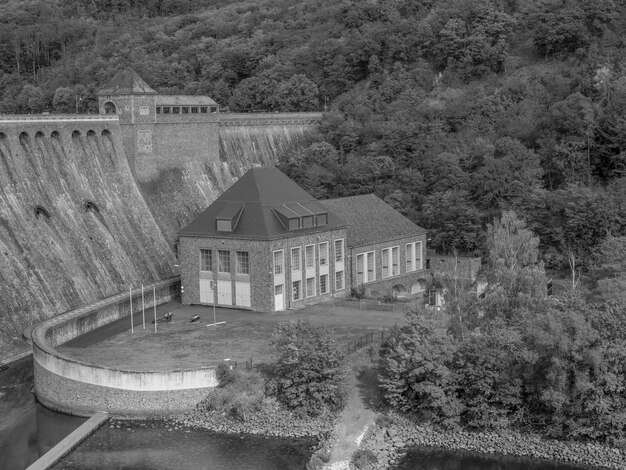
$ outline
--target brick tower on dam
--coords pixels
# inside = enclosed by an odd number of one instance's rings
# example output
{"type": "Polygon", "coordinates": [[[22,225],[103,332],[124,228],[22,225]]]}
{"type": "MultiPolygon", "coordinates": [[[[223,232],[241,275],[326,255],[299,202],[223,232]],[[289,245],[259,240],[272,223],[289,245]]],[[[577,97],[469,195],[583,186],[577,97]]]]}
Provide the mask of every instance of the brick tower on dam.
{"type": "MultiPolygon", "coordinates": [[[[221,114],[219,106],[211,97],[192,95],[162,95],[150,87],[135,71],[128,69],[119,73],[98,92],[100,115],[118,115],[124,148],[136,178],[141,182],[152,180],[164,169],[183,166],[187,163],[200,162],[210,164],[228,160],[227,149],[220,145],[220,131],[229,127],[256,127],[312,125],[321,119],[321,113],[279,113],[221,114]]],[[[260,161],[255,163],[268,163],[260,161]]]]}

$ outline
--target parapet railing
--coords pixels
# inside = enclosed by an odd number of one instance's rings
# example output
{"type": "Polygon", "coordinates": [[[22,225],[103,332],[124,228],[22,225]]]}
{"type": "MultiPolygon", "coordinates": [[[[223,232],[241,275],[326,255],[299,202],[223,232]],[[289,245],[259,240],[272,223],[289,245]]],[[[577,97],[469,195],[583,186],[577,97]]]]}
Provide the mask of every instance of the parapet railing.
{"type": "Polygon", "coordinates": [[[264,125],[287,124],[294,123],[311,124],[319,122],[323,116],[323,112],[312,112],[304,113],[293,112],[295,113],[218,113],[218,119],[221,126],[229,126],[264,125]]]}
{"type": "Polygon", "coordinates": [[[17,115],[4,115],[0,114],[0,123],[5,122],[24,122],[33,121],[38,122],[47,121],[45,122],[54,121],[118,121],[119,119],[118,115],[95,114],[49,114],[27,115],[23,114],[17,115]]]}

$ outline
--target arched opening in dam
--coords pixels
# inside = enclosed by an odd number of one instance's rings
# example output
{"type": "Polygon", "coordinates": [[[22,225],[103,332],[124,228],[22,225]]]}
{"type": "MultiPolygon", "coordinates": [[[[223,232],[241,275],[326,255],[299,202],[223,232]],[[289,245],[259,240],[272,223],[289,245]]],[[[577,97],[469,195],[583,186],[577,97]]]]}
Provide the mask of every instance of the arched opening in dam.
{"type": "Polygon", "coordinates": [[[112,102],[110,101],[108,101],[103,104],[104,114],[117,114],[117,112],[116,105],[112,102]]]}

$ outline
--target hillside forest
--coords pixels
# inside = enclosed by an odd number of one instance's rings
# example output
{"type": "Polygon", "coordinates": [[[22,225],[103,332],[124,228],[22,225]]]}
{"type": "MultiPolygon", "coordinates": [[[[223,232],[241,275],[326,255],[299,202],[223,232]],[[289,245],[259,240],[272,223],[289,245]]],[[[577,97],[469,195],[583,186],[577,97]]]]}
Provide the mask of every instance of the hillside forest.
{"type": "Polygon", "coordinates": [[[123,68],[132,67],[154,88],[163,93],[206,94],[217,100],[224,112],[325,111],[318,133],[300,150],[280,156],[279,167],[317,198],[374,193],[429,232],[429,247],[443,253],[479,254],[489,261],[490,288],[482,300],[471,300],[450,284],[448,304],[454,322],[444,337],[415,319],[382,350],[384,396],[397,409],[420,414],[428,420],[479,427],[517,423],[548,429],[553,436],[623,443],[626,436],[626,335],[623,328],[626,307],[626,4],[615,0],[0,0],[0,113],[97,113],[96,89],[123,68]],[[549,277],[567,278],[569,294],[559,304],[546,298],[545,286],[549,277]],[[435,364],[434,375],[420,376],[422,364],[435,364]],[[404,389],[409,376],[418,384],[404,389]]]}

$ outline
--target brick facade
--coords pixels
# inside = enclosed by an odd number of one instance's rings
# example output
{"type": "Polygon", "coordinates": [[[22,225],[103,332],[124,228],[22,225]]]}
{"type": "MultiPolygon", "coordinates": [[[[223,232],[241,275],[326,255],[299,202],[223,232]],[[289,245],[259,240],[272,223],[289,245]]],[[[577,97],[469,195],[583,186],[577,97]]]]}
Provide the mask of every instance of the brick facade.
{"type": "MultiPolygon", "coordinates": [[[[218,250],[226,250],[230,252],[231,287],[233,294],[233,304],[216,304],[221,306],[241,308],[235,304],[237,275],[235,265],[237,251],[249,252],[249,275],[251,303],[250,309],[263,312],[275,312],[275,285],[283,285],[284,309],[297,308],[301,306],[317,303],[334,295],[346,295],[348,283],[344,282],[344,289],[338,292],[334,290],[335,270],[334,240],[344,240],[344,258],[347,252],[345,247],[346,229],[339,229],[291,236],[272,240],[260,240],[221,238],[180,237],[179,260],[181,265],[183,293],[181,301],[185,304],[200,304],[200,249],[212,250],[214,266],[216,262],[218,250]],[[305,293],[306,271],[304,267],[305,249],[307,245],[315,245],[314,275],[315,279],[315,295],[307,297],[305,293]],[[291,248],[301,247],[300,257],[302,270],[301,285],[301,300],[293,300],[292,284],[294,280],[291,263],[291,248]],[[328,242],[328,291],[322,295],[319,286],[321,270],[319,259],[319,244],[328,242]],[[280,276],[274,276],[274,252],[283,250],[283,282],[277,280],[280,276]]],[[[217,270],[213,268],[213,280],[217,279],[217,270]]],[[[247,280],[242,276],[241,281],[247,280]]]]}
{"type": "Polygon", "coordinates": [[[421,234],[415,236],[385,241],[379,243],[350,248],[351,283],[352,287],[358,288],[362,286],[367,297],[378,297],[394,293],[400,297],[419,294],[425,290],[429,275],[426,269],[426,234],[421,234]],[[361,284],[357,283],[357,255],[374,251],[375,267],[375,280],[361,284]],[[382,278],[382,250],[388,248],[397,247],[399,251],[399,274],[382,278]],[[407,272],[406,253],[406,243],[422,242],[421,258],[422,262],[421,268],[414,271],[407,272]]]}

